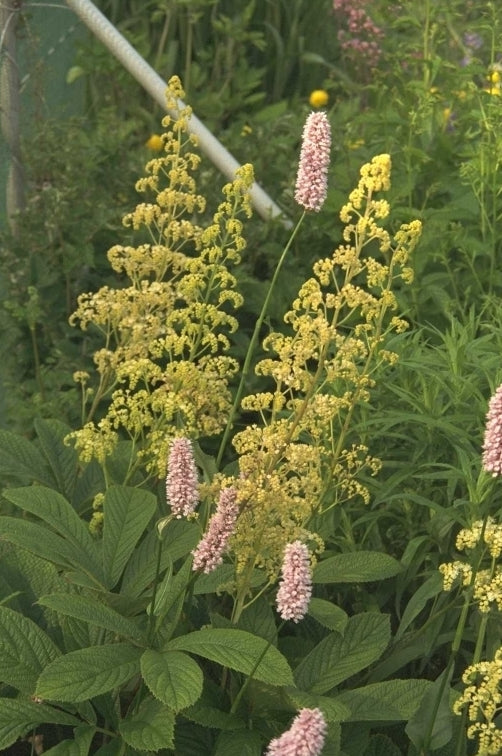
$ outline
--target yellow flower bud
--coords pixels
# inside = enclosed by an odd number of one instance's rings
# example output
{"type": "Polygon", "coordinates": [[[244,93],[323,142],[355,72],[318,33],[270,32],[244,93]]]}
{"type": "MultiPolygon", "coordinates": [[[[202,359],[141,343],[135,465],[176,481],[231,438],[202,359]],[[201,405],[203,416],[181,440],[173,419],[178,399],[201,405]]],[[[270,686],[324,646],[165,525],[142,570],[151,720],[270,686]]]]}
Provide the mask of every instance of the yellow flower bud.
{"type": "Polygon", "coordinates": [[[319,89],[311,91],[309,98],[309,103],[313,108],[318,108],[326,106],[329,100],[329,95],[325,90],[319,89]]]}
{"type": "Polygon", "coordinates": [[[162,150],[164,144],[162,138],[157,134],[152,134],[148,140],[146,141],[145,145],[150,151],[158,152],[162,150]]]}

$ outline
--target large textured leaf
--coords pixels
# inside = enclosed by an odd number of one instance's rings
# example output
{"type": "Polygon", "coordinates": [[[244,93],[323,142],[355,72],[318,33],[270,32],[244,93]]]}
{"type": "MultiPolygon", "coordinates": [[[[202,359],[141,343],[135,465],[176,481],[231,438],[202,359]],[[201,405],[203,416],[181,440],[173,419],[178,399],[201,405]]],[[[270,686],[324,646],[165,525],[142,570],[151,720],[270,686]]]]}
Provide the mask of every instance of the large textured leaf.
{"type": "Polygon", "coordinates": [[[29,695],[34,692],[37,680],[41,672],[46,666],[60,655],[60,651],[42,629],[29,619],[7,607],[0,606],[0,680],[29,695]]]}
{"type": "Polygon", "coordinates": [[[366,551],[360,551],[335,555],[320,562],[314,567],[313,578],[313,583],[353,583],[377,581],[395,576],[401,572],[402,568],[398,561],[386,554],[380,552],[366,551]]]}
{"type": "Polygon", "coordinates": [[[222,731],[218,737],[215,749],[213,752],[214,756],[236,756],[237,753],[240,756],[261,756],[262,752],[262,741],[260,736],[256,730],[222,731]]]}
{"type": "Polygon", "coordinates": [[[356,615],[349,619],[343,636],[336,632],[332,633],[325,638],[304,658],[295,671],[296,686],[300,689],[317,693],[325,693],[343,681],[366,667],[380,657],[387,645],[390,637],[390,626],[389,617],[375,612],[356,615]]]}
{"type": "Polygon", "coordinates": [[[3,479],[12,478],[21,483],[36,481],[46,485],[51,485],[53,480],[44,458],[32,442],[21,436],[6,430],[0,430],[0,472],[3,479]]]}
{"type": "Polygon", "coordinates": [[[32,486],[15,489],[10,489],[3,493],[5,497],[22,509],[44,520],[57,533],[64,538],[74,554],[75,563],[94,576],[102,582],[102,573],[99,567],[99,552],[96,543],[91,536],[87,525],[78,515],[66,499],[59,493],[43,486],[32,486]]]}
{"type": "Polygon", "coordinates": [[[115,644],[90,647],[71,652],[55,660],[40,674],[35,694],[47,700],[77,702],[87,700],[110,690],[122,684],[138,673],[141,650],[127,644],[115,644]]]}
{"type": "Polygon", "coordinates": [[[58,593],[41,597],[38,603],[60,613],[109,630],[121,636],[138,640],[142,640],[143,634],[135,623],[99,601],[90,597],[58,593]]]}
{"type": "Polygon", "coordinates": [[[43,723],[73,726],[80,724],[79,720],[67,713],[53,708],[45,704],[40,704],[30,701],[6,698],[0,698],[0,751],[7,748],[28,732],[38,725],[43,723]]]}
{"type": "Polygon", "coordinates": [[[39,557],[63,568],[82,567],[80,559],[81,554],[80,550],[76,549],[67,541],[41,524],[23,520],[18,517],[6,517],[0,517],[0,537],[19,547],[27,550],[39,557]]]}
{"type": "Polygon", "coordinates": [[[64,439],[71,429],[63,423],[55,419],[39,419],[34,420],[35,429],[44,455],[52,471],[59,492],[69,500],[72,500],[78,471],[78,455],[74,448],[65,444],[64,439]]]}
{"type": "Polygon", "coordinates": [[[180,650],[196,654],[230,668],[248,675],[252,673],[254,678],[272,685],[289,685],[293,683],[291,670],[285,658],[274,646],[268,645],[267,641],[243,630],[233,629],[208,629],[193,632],[187,635],[176,638],[170,641],[167,648],[171,650],[180,650]]]}
{"type": "Polygon", "coordinates": [[[419,705],[406,726],[405,731],[410,740],[419,752],[429,753],[442,747],[449,743],[452,737],[454,716],[450,704],[450,687],[453,671],[453,664],[449,669],[445,669],[430,687],[427,695],[423,697],[419,705]]]}
{"type": "Polygon", "coordinates": [[[241,615],[238,625],[239,629],[244,630],[253,634],[261,637],[268,641],[273,645],[277,645],[277,629],[276,627],[274,613],[269,603],[264,597],[261,597],[252,603],[241,615]]]}
{"type": "Polygon", "coordinates": [[[335,697],[322,696],[314,693],[306,692],[291,688],[287,688],[286,694],[296,709],[307,708],[320,708],[328,722],[340,722],[348,720],[350,716],[350,709],[341,701],[339,696],[335,697]]]}
{"type": "Polygon", "coordinates": [[[137,543],[156,509],[156,497],[149,492],[123,486],[114,486],[109,488],[105,496],[104,506],[103,555],[106,583],[109,588],[115,587],[137,543]]]}
{"type": "Polygon", "coordinates": [[[394,721],[407,720],[414,714],[426,692],[433,685],[429,680],[410,679],[408,680],[392,680],[368,685],[364,687],[341,692],[336,700],[345,705],[351,711],[346,721],[394,721]]]}
{"type": "Polygon", "coordinates": [[[348,621],[348,615],[338,606],[329,601],[315,597],[310,600],[308,610],[308,614],[314,618],[323,626],[331,630],[335,630],[342,634],[348,621]]]}
{"type": "Polygon", "coordinates": [[[203,682],[203,677],[201,669],[191,657],[181,652],[175,651],[159,652],[152,650],[146,650],[141,659],[141,673],[146,684],[155,697],[177,712],[195,703],[199,698],[202,692],[203,682]]]}
{"type": "Polygon", "coordinates": [[[160,749],[172,749],[174,745],[174,712],[164,704],[154,699],[146,699],[142,704],[137,712],[119,724],[119,731],[124,741],[133,748],[139,751],[156,751],[160,749]]]}
{"type": "Polygon", "coordinates": [[[72,740],[64,740],[57,745],[43,752],[43,756],[88,756],[93,737],[96,731],[95,727],[87,725],[83,725],[74,729],[74,736],[72,740]]]}

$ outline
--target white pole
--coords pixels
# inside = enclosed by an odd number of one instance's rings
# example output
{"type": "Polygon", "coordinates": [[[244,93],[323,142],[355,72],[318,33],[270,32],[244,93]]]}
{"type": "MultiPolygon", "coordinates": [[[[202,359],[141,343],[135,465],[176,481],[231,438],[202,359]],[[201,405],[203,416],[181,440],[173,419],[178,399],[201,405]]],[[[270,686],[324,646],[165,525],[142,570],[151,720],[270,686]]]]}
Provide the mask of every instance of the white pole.
{"type": "MultiPolygon", "coordinates": [[[[166,110],[165,96],[167,84],[151,67],[90,0],[66,0],[67,4],[155,100],[166,110]]],[[[202,150],[229,180],[233,180],[240,163],[226,150],[201,121],[192,114],[189,124],[190,131],[197,136],[202,150]]],[[[251,200],[257,212],[265,219],[282,216],[284,225],[291,227],[291,222],[284,216],[282,211],[263,189],[255,182],[251,189],[251,200]]],[[[184,107],[184,103],[179,101],[180,107],[184,107]]]]}

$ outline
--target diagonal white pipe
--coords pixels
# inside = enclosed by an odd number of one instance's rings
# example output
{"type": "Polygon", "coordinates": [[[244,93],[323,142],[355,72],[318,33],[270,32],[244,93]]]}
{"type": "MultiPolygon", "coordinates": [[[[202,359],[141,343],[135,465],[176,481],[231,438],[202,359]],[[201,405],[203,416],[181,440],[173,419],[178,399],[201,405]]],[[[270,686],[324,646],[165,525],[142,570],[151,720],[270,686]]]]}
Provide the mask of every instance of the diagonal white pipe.
{"type": "MultiPolygon", "coordinates": [[[[67,4],[143,87],[162,107],[166,109],[165,95],[167,84],[108,20],[90,0],[66,0],[67,4]]],[[[198,118],[192,114],[189,124],[190,131],[198,137],[200,147],[213,163],[229,180],[233,180],[239,163],[221,144],[198,118]]],[[[251,189],[251,200],[257,212],[265,219],[282,216],[284,225],[291,227],[291,222],[284,216],[282,211],[263,189],[255,182],[251,189]]],[[[185,104],[179,101],[181,108],[185,104]]]]}

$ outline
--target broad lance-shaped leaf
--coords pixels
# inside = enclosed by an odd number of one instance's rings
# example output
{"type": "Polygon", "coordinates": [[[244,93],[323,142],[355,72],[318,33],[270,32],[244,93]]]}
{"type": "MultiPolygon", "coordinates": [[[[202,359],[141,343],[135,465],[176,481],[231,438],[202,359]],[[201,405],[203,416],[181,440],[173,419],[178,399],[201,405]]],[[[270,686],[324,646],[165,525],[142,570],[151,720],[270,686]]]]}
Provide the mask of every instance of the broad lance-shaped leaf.
{"type": "Polygon", "coordinates": [[[430,680],[410,679],[408,680],[391,680],[379,683],[370,684],[364,687],[343,691],[337,696],[336,701],[346,706],[350,713],[345,721],[407,721],[416,712],[421,701],[428,692],[433,684],[430,680]]]}
{"type": "Polygon", "coordinates": [[[403,571],[400,563],[392,557],[382,552],[364,551],[357,551],[333,556],[319,562],[314,568],[313,583],[349,583],[372,582],[392,577],[403,571]]]}
{"type": "Polygon", "coordinates": [[[9,747],[21,737],[40,724],[55,724],[71,726],[80,725],[80,720],[67,713],[45,704],[40,704],[30,701],[8,698],[0,698],[0,752],[9,747]]]}
{"type": "Polygon", "coordinates": [[[60,655],[60,651],[45,632],[32,621],[19,613],[0,605],[0,680],[27,694],[33,694],[38,677],[43,669],[60,655]]]}
{"type": "Polygon", "coordinates": [[[268,644],[264,639],[238,629],[210,629],[197,631],[175,638],[168,643],[167,650],[180,650],[196,654],[217,663],[248,675],[252,673],[254,678],[270,684],[279,686],[292,684],[293,679],[291,670],[286,659],[275,647],[268,644]]]}
{"type": "Polygon", "coordinates": [[[44,455],[52,471],[59,492],[71,502],[72,499],[78,472],[78,455],[74,447],[64,444],[64,439],[71,429],[59,420],[37,418],[34,423],[36,432],[44,455]]]}
{"type": "Polygon", "coordinates": [[[330,633],[305,657],[295,670],[295,680],[297,689],[323,694],[366,667],[379,658],[385,649],[390,639],[390,623],[388,615],[382,615],[376,612],[369,612],[356,615],[350,618],[346,626],[343,637],[339,632],[330,633]]]}
{"type": "Polygon", "coordinates": [[[147,698],[141,705],[138,711],[126,719],[121,721],[119,725],[119,731],[124,741],[131,747],[137,751],[156,751],[160,749],[174,749],[174,712],[164,704],[151,698],[147,698]]]}
{"type": "Polygon", "coordinates": [[[111,631],[118,635],[137,640],[142,640],[143,634],[134,622],[97,600],[89,597],[60,593],[40,597],[38,603],[64,615],[76,618],[111,631]]]}
{"type": "Polygon", "coordinates": [[[155,697],[177,712],[195,703],[202,693],[203,679],[202,671],[196,662],[188,655],[178,651],[159,652],[154,650],[146,650],[141,659],[141,673],[146,684],[155,697]]]}
{"type": "Polygon", "coordinates": [[[63,740],[53,747],[43,751],[43,756],[88,756],[93,738],[96,732],[96,728],[91,725],[82,725],[74,729],[73,738],[70,740],[63,740]]]}
{"type": "Polygon", "coordinates": [[[107,490],[103,506],[104,512],[103,547],[103,556],[107,587],[112,588],[116,585],[136,545],[153,515],[156,509],[156,497],[149,492],[123,486],[112,486],[107,490]]]}
{"type": "Polygon", "coordinates": [[[54,490],[39,485],[6,490],[3,496],[23,510],[35,515],[45,521],[57,533],[62,536],[71,548],[74,555],[73,563],[93,575],[102,583],[103,578],[100,566],[100,557],[97,545],[90,534],[87,524],[83,521],[64,497],[54,490]]]}
{"type": "Polygon", "coordinates": [[[84,701],[106,692],[124,683],[140,671],[139,663],[142,650],[124,643],[96,646],[77,650],[60,657],[46,667],[40,675],[36,689],[36,695],[49,700],[75,702],[84,701]]]}

